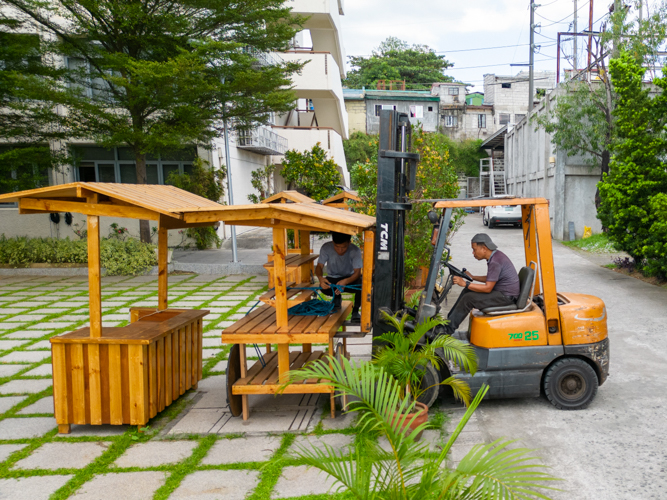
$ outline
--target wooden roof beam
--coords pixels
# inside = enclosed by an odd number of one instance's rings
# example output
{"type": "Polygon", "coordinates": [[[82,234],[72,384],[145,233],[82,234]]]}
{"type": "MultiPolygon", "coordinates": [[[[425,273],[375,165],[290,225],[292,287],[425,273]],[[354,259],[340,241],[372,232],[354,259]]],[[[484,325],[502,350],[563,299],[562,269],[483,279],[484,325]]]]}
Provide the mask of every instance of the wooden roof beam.
{"type": "Polygon", "coordinates": [[[159,220],[159,213],[135,206],[122,206],[104,203],[90,203],[63,201],[48,199],[24,198],[19,198],[19,213],[34,213],[71,212],[86,215],[91,215],[149,220],[159,220]]]}

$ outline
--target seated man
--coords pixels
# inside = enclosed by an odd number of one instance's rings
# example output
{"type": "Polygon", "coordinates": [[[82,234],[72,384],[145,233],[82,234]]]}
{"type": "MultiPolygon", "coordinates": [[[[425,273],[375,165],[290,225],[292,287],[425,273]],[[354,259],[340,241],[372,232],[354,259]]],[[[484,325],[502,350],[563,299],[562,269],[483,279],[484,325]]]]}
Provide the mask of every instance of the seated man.
{"type": "Polygon", "coordinates": [[[474,280],[484,284],[474,284],[460,277],[453,277],[453,283],[465,288],[448,314],[449,323],[446,327],[447,333],[452,334],[468,315],[473,308],[481,309],[489,307],[505,306],[516,302],[520,292],[520,285],[519,278],[514,266],[508,257],[500,251],[487,234],[481,233],[474,236],[471,241],[473,256],[478,260],[487,260],[487,274],[483,276],[474,276],[469,272],[465,272],[474,280]]]}
{"type": "MultiPolygon", "coordinates": [[[[359,248],[351,242],[351,236],[346,234],[331,232],[333,241],[323,244],[315,271],[324,295],[334,296],[333,301],[335,310],[341,309],[341,290],[337,289],[334,294],[329,284],[336,284],[341,286],[352,285],[361,285],[362,254],[359,248]],[[323,277],[323,269],[326,264],[327,270],[327,277],[323,277]]],[[[354,305],[351,320],[360,321],[361,290],[354,290],[354,305]]]]}

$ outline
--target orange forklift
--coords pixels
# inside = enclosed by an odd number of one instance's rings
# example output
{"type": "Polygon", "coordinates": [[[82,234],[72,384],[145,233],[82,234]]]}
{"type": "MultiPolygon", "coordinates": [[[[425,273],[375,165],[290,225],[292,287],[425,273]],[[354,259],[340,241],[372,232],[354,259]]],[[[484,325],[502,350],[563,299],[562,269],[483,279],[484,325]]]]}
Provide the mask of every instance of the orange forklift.
{"type": "MultiPolygon", "coordinates": [[[[456,208],[495,206],[521,206],[526,266],[519,271],[521,290],[516,303],[505,307],[493,307],[471,312],[468,332],[456,332],[474,347],[478,358],[478,370],[473,376],[450,363],[442,362],[439,371],[429,365],[421,385],[431,388],[422,395],[420,401],[430,406],[445,389],[435,384],[452,375],[467,381],[474,395],[483,384],[489,384],[488,398],[539,397],[542,392],[555,407],[565,410],[582,409],[589,405],[609,374],[609,345],[606,309],[602,299],[589,295],[557,292],[555,278],[548,201],[542,198],[506,198],[427,200],[435,209],[428,214],[433,227],[433,252],[425,286],[416,309],[407,308],[403,301],[404,212],[412,207],[408,192],[413,189],[418,155],[407,150],[410,140],[410,124],[405,114],[389,110],[381,113],[380,148],[378,163],[378,186],[376,254],[373,282],[373,331],[375,336],[389,330],[382,313],[407,314],[414,318],[413,326],[438,315],[456,275],[470,281],[469,276],[451,264],[449,252],[445,245],[447,234],[453,212],[456,208]]],[[[445,332],[436,330],[426,335],[423,342],[445,332]]]]}

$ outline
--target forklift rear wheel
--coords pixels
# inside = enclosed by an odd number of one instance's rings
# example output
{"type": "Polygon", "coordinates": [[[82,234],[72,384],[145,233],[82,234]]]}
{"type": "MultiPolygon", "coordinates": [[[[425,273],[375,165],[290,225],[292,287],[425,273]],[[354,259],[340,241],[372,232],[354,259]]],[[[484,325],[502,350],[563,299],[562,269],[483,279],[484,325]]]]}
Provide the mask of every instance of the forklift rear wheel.
{"type": "Polygon", "coordinates": [[[429,407],[435,402],[439,394],[440,384],[441,380],[437,370],[429,363],[426,365],[425,373],[420,386],[421,389],[428,388],[426,391],[421,394],[417,401],[424,404],[429,407]]]}
{"type": "Polygon", "coordinates": [[[597,375],[591,366],[583,360],[576,358],[565,358],[556,362],[548,369],[544,379],[544,391],[549,401],[559,409],[568,410],[585,409],[595,397],[598,387],[597,375]]]}

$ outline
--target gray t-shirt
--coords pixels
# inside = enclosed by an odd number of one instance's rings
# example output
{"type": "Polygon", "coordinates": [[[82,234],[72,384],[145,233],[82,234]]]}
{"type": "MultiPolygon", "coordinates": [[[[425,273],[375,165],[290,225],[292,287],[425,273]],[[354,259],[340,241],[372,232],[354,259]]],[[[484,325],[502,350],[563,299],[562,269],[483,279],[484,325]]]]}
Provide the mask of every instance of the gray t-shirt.
{"type": "Polygon", "coordinates": [[[361,250],[355,245],[350,243],[345,254],[341,256],[335,250],[333,241],[324,244],[321,248],[318,263],[326,266],[327,274],[332,277],[347,277],[352,275],[355,269],[362,269],[362,257],[361,250]]]}
{"type": "Polygon", "coordinates": [[[507,256],[499,250],[494,250],[488,261],[487,282],[496,282],[494,289],[502,293],[506,296],[518,296],[520,292],[520,282],[515,267],[507,256]]]}

